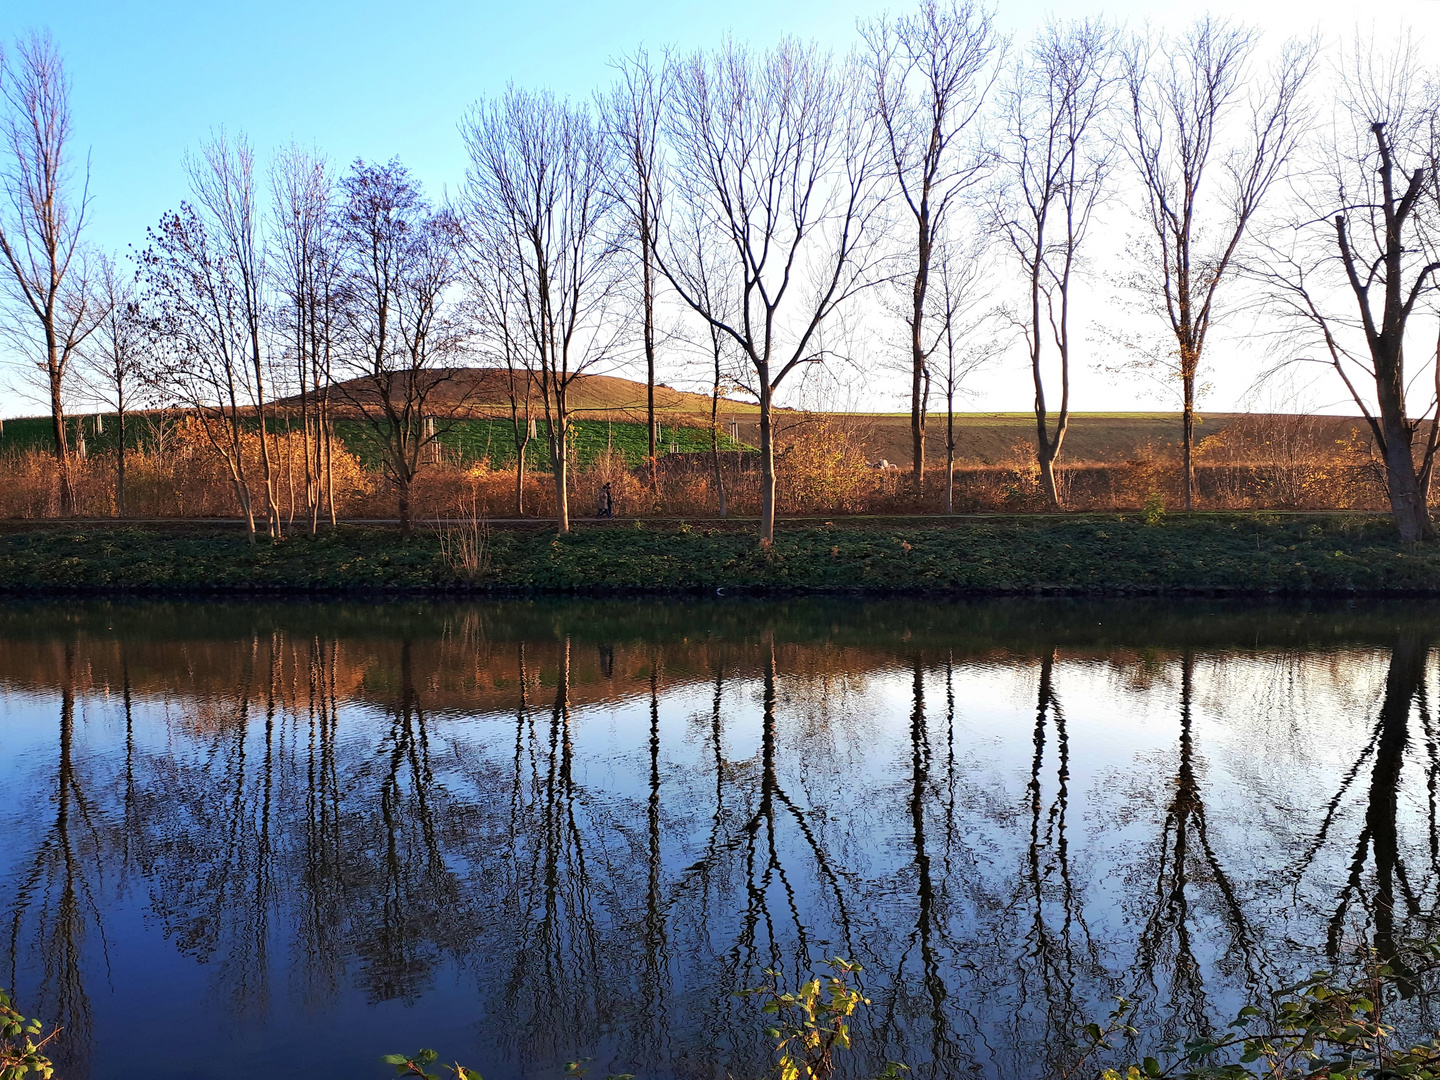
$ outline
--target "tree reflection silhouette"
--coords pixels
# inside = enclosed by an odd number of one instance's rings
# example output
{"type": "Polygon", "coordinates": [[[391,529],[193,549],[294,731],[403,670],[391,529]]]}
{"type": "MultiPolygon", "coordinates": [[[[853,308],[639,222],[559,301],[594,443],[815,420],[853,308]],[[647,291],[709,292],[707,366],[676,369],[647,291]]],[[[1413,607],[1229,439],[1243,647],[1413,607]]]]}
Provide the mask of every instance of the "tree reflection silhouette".
{"type": "Polygon", "coordinates": [[[344,984],[345,965],[344,928],[348,892],[345,879],[341,789],[336,741],[339,727],[339,705],[336,693],[334,643],[312,636],[305,642],[306,700],[305,789],[303,824],[302,894],[296,905],[296,949],[305,1000],[312,1009],[333,1000],[344,984]]]}
{"type": "Polygon", "coordinates": [[[1196,889],[1207,890],[1228,940],[1221,944],[1222,963],[1229,972],[1242,972],[1247,993],[1253,995],[1260,983],[1254,932],[1211,841],[1204,793],[1197,774],[1192,709],[1194,686],[1195,652],[1187,647],[1181,655],[1178,750],[1171,797],[1165,807],[1154,867],[1154,885],[1148,914],[1136,947],[1135,984],[1148,989],[1153,1009],[1168,1011],[1168,1024],[1161,1027],[1171,1037],[1185,1034],[1206,1035],[1214,1028],[1202,967],[1195,950],[1196,889]],[[1157,976],[1163,968],[1168,979],[1168,995],[1162,999],[1157,976]]]}
{"type": "MultiPolygon", "coordinates": [[[[1401,635],[1393,646],[1383,697],[1372,736],[1334,797],[1319,831],[1296,875],[1302,874],[1322,849],[1344,796],[1368,757],[1373,759],[1363,822],[1349,865],[1349,873],[1336,898],[1334,911],[1327,925],[1327,951],[1334,960],[1341,956],[1351,903],[1359,901],[1373,925],[1373,946],[1381,959],[1405,973],[1398,947],[1396,923],[1397,889],[1409,914],[1423,918],[1422,905],[1407,873],[1398,836],[1398,806],[1405,754],[1410,744],[1409,720],[1412,710],[1419,702],[1432,763],[1436,753],[1424,690],[1430,643],[1415,635],[1401,635]],[[1364,878],[1366,866],[1374,859],[1374,885],[1367,889],[1364,878]]],[[[1434,849],[1434,782],[1429,786],[1432,853],[1434,849]]],[[[1404,978],[1399,985],[1407,995],[1414,989],[1404,978]]]]}
{"type": "Polygon", "coordinates": [[[427,718],[416,688],[411,641],[403,640],[399,660],[400,685],[388,735],[380,751],[388,763],[380,788],[380,822],[382,830],[384,883],[378,918],[357,948],[365,984],[373,1000],[415,1001],[427,986],[439,956],[439,947],[454,916],[460,890],[440,850],[432,801],[442,794],[436,789],[431,762],[427,718]]]}
{"type": "Polygon", "coordinates": [[[504,1041],[520,1060],[548,1061],[581,1045],[594,1045],[607,1013],[604,994],[609,976],[596,923],[597,911],[586,852],[587,840],[577,818],[576,802],[583,797],[575,782],[570,706],[570,641],[563,642],[547,736],[527,740],[534,749],[527,761],[516,758],[522,769],[528,762],[530,775],[516,781],[521,793],[517,812],[512,814],[508,842],[515,856],[510,862],[501,917],[511,926],[501,1007],[511,1034],[504,1041]]]}
{"type": "MultiPolygon", "coordinates": [[[[968,653],[897,636],[869,646],[798,643],[763,627],[741,638],[575,637],[559,622],[522,640],[494,636],[494,619],[477,616],[431,640],[397,614],[368,637],[346,638],[312,626],[195,643],[165,672],[146,643],[56,639],[38,659],[61,720],[30,794],[5,798],[27,832],[11,842],[10,976],[30,1006],[89,1038],[89,993],[96,996],[100,914],[117,891],[132,890],[159,947],[185,958],[238,1031],[265,1030],[295,1000],[318,1016],[354,1016],[367,1002],[421,1003],[449,1029],[472,1018],[474,1043],[456,1055],[500,1076],[592,1053],[617,1067],[678,1077],[760,1073],[771,1054],[752,1002],[729,997],[776,966],[792,981],[837,952],[862,961],[869,1007],[857,1022],[856,1072],[893,1057],[933,1080],[965,1073],[1036,1078],[1067,1066],[1076,1025],[1104,1013],[1111,993],[1137,990],[1146,1033],[1202,1030],[1228,1009],[1226,985],[1256,986],[1307,950],[1280,939],[1295,925],[1342,948],[1359,925],[1388,953],[1428,921],[1440,875],[1440,756],[1426,694],[1427,634],[1395,638],[1380,712],[1314,814],[1276,800],[1212,750],[1199,703],[1208,672],[1235,654],[1146,648],[1147,682],[1130,688],[1148,711],[1162,701],[1164,765],[1106,737],[1131,730],[1142,745],[1154,728],[1092,721],[1109,701],[1085,672],[1135,662],[1136,651],[1074,653],[1047,624],[1017,648],[968,653]],[[125,724],[86,726],[87,673],[104,668],[118,688],[125,724]],[[1254,866],[1296,866],[1314,877],[1303,898],[1269,905],[1277,874],[1251,888],[1240,875],[1254,866]]],[[[1276,657],[1262,651],[1233,668],[1243,680],[1276,657]]],[[[1242,699],[1224,723],[1255,725],[1242,699]]]]}
{"type": "MultiPolygon", "coordinates": [[[[1028,834],[1021,888],[1028,914],[1023,953],[1017,959],[1017,1019],[1034,1002],[1043,1018],[1040,1030],[1029,1037],[1048,1049],[1058,1070],[1074,1068],[1074,1031],[1088,1019],[1089,998],[1077,986],[1080,974],[1103,977],[1103,965],[1085,919],[1082,899],[1078,894],[1072,872],[1069,833],[1070,771],[1070,739],[1064,710],[1055,685],[1056,648],[1052,644],[1041,651],[1030,770],[1025,799],[1028,816],[1028,834]],[[1053,753],[1054,796],[1047,801],[1046,763],[1053,753]]],[[[1013,1036],[1018,1044],[1025,1039],[1018,1027],[1013,1036]]]]}
{"type": "MultiPolygon", "coordinates": [[[[911,704],[909,729],[910,771],[907,802],[915,888],[915,921],[898,956],[889,983],[890,992],[881,1037],[893,1057],[909,1054],[917,1075],[941,1077],[954,1075],[958,1069],[974,1070],[977,1066],[973,1055],[957,1036],[949,991],[942,970],[942,960],[955,958],[960,951],[950,932],[953,913],[948,910],[948,874],[952,867],[946,858],[938,885],[932,870],[930,807],[939,800],[932,776],[933,757],[925,691],[925,667],[921,654],[911,657],[911,704]],[[902,1035],[901,1008],[912,984],[907,975],[912,955],[919,951],[918,988],[925,999],[926,1061],[914,1061],[915,1041],[902,1035]]],[[[939,847],[947,856],[953,831],[955,781],[953,671],[946,663],[946,779],[939,847]]]]}
{"type": "Polygon", "coordinates": [[[28,935],[41,961],[41,978],[27,1004],[28,1010],[63,1028],[54,1056],[74,1074],[88,1068],[92,1027],[91,1002],[85,986],[84,948],[87,929],[93,924],[103,942],[103,928],[94,889],[103,877],[103,855],[106,844],[101,816],[87,794],[75,758],[75,643],[68,639],[63,644],[62,678],[56,767],[50,797],[54,809],[51,822],[36,847],[10,902],[10,986],[19,986],[16,967],[28,935]]]}

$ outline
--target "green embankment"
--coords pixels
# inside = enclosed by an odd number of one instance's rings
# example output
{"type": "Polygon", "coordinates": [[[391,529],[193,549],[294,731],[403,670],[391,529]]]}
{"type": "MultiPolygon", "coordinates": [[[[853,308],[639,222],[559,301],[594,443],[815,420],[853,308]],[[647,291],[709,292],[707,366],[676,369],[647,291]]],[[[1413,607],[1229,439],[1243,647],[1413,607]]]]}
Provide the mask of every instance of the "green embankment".
{"type": "MultiPolygon", "coordinates": [[[[516,456],[511,422],[507,419],[470,419],[456,422],[439,433],[438,442],[465,464],[487,458],[493,468],[512,468],[516,456]]],[[[571,421],[572,460],[584,466],[608,450],[621,454],[630,466],[641,464],[649,453],[645,423],[583,419],[571,421]]],[[[657,451],[663,455],[674,445],[679,453],[711,450],[710,428],[662,424],[657,451]]],[[[378,445],[371,430],[358,421],[337,421],[335,433],[371,470],[379,467],[378,445]]],[[[525,452],[528,467],[548,469],[547,422],[542,419],[536,421],[536,437],[531,439],[525,452]]],[[[746,449],[724,434],[719,442],[722,450],[746,449]]]]}
{"type": "Polygon", "coordinates": [[[0,588],[19,590],[50,588],[296,590],[495,588],[501,589],[633,591],[738,589],[828,591],[998,592],[1044,588],[1086,592],[1218,590],[1261,593],[1440,593],[1440,544],[1408,548],[1398,543],[1387,520],[1317,515],[1174,515],[1148,526],[1135,516],[1098,515],[854,523],[782,522],[773,551],[760,552],[748,522],[716,527],[584,523],[563,539],[539,525],[495,530],[488,539],[488,569],[473,584],[445,563],[436,534],[425,529],[404,544],[392,529],[351,527],[248,548],[240,531],[184,527],[130,528],[89,523],[15,528],[0,535],[0,588]]]}

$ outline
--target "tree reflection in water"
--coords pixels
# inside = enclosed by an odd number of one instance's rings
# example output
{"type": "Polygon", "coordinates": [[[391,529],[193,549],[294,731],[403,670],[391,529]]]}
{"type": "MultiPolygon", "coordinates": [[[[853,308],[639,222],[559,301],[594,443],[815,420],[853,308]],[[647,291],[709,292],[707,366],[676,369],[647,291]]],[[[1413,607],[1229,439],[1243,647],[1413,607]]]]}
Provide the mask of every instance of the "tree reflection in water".
{"type": "MultiPolygon", "coordinates": [[[[1440,757],[1425,688],[1431,647],[1428,639],[1407,633],[1399,638],[1392,649],[1383,695],[1371,736],[1338,787],[1312,843],[1308,847],[1294,874],[1297,879],[1311,869],[1333,836],[1334,826],[1350,789],[1369,761],[1371,765],[1364,814],[1345,877],[1337,892],[1327,929],[1326,950],[1333,963],[1341,958],[1342,950],[1373,947],[1382,960],[1396,965],[1403,977],[1396,917],[1397,895],[1411,921],[1409,931],[1433,934],[1436,924],[1433,878],[1429,884],[1430,897],[1421,897],[1426,885],[1411,879],[1402,853],[1400,803],[1405,755],[1411,749],[1410,714],[1419,708],[1428,765],[1426,782],[1429,872],[1436,869],[1436,762],[1440,757]],[[1357,903],[1365,915],[1358,926],[1349,918],[1357,903]],[[1373,877],[1367,880],[1366,867],[1373,862],[1373,877]]],[[[1402,978],[1401,989],[1407,993],[1414,989],[1402,978]]]]}
{"type": "MultiPolygon", "coordinates": [[[[1021,890],[1029,910],[1023,950],[1017,958],[1017,1019],[1024,1018],[1032,1004],[1044,1019],[1031,1036],[1032,1053],[1045,1053],[1047,1046],[1059,1069],[1068,1073],[1076,1064],[1073,1057],[1074,1031],[1089,1019],[1088,1010],[1093,999],[1078,985],[1082,975],[1103,980],[1103,965],[1085,920],[1082,898],[1078,893],[1071,866],[1069,827],[1070,744],[1065,713],[1055,685],[1056,647],[1044,647],[1040,658],[1030,774],[1026,791],[1029,825],[1021,890]],[[1046,802],[1046,761],[1054,776],[1053,796],[1046,802]]],[[[1012,1035],[1018,1045],[1025,1037],[1019,1029],[1012,1035]]]]}
{"type": "Polygon", "coordinates": [[[1196,954],[1196,891],[1202,891],[1218,917],[1221,933],[1204,944],[1219,953],[1214,964],[1229,982],[1240,984],[1251,998],[1260,986],[1253,932],[1211,838],[1206,809],[1206,796],[1197,772],[1194,702],[1195,652],[1186,648],[1179,658],[1180,679],[1178,743],[1174,773],[1158,839],[1149,909],[1136,949],[1136,980],[1149,1006],[1139,1017],[1171,1039],[1213,1034],[1216,1021],[1230,1018],[1217,1015],[1206,994],[1204,966],[1196,954]],[[1162,970],[1169,985],[1168,993],[1161,993],[1159,979],[1162,970]]]}
{"type": "MultiPolygon", "coordinates": [[[[1214,1028],[1244,997],[1369,943],[1391,958],[1407,935],[1433,932],[1440,884],[1440,747],[1427,699],[1430,615],[1135,608],[1096,643],[1094,610],[1063,607],[790,604],[746,607],[543,605],[397,609],[111,608],[0,613],[0,676],[12,690],[0,777],[0,843],[10,924],[5,964],[26,1008],[65,1024],[67,1069],[106,1072],[127,1016],[186,1004],[152,984],[132,1003],[133,957],[172,956],[208,988],[227,1040],[264,1040],[297,1004],[320,1057],[351,1076],[397,1045],[384,1028],[406,1004],[469,1033],[451,1052],[504,1078],[580,1056],[655,1076],[758,1075],[769,1055],[752,1003],[729,996],[775,967],[794,980],[837,953],[862,961],[871,1006],[857,1022],[857,1068],[903,1059],[921,1076],[1047,1076],[1066,1070],[1076,1025],[1104,1014],[1114,993],[1137,996],[1139,1023],[1156,1037],[1214,1028]],[[1251,703],[1272,671],[1303,685],[1287,717],[1314,737],[1279,741],[1251,703]],[[144,923],[120,918],[124,904],[144,906],[144,923]],[[45,709],[44,733],[23,718],[45,709]],[[1103,672],[1138,673],[1123,686],[1103,672]]],[[[228,1060],[204,1035],[174,1032],[213,1073],[228,1060]]]]}
{"type": "Polygon", "coordinates": [[[10,902],[10,986],[22,986],[17,969],[22,960],[35,957],[37,970],[30,977],[32,1008],[65,1030],[55,1053],[62,1060],[84,1062],[88,1056],[91,1027],[91,1003],[86,987],[83,951],[87,930],[93,924],[103,940],[103,929],[96,891],[103,880],[105,839],[101,813],[89,797],[75,751],[75,646],[65,641],[62,651],[58,738],[52,781],[44,785],[53,805],[51,820],[39,842],[19,865],[10,902]]]}

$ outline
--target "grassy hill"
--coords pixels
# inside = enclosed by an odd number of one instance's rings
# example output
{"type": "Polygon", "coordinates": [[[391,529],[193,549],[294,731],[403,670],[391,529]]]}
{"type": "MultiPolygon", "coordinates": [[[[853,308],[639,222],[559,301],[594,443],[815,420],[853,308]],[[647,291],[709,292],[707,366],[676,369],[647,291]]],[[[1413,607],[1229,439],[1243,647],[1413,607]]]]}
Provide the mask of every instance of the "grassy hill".
{"type": "MultiPolygon", "coordinates": [[[[488,456],[497,467],[513,461],[507,379],[501,370],[462,369],[450,374],[434,395],[435,412],[460,414],[440,440],[467,461],[488,456]]],[[[635,463],[643,459],[646,447],[644,383],[611,376],[582,376],[570,391],[578,452],[581,462],[610,447],[635,463]]],[[[1073,414],[1062,459],[1071,463],[1121,463],[1146,456],[1167,457],[1180,443],[1182,431],[1179,413],[1097,412],[1073,414]]],[[[779,409],[776,436],[782,445],[798,425],[822,422],[845,432],[874,461],[883,458],[903,466],[912,455],[909,413],[842,413],[817,415],[779,409]]],[[[961,465],[997,464],[1027,457],[1035,435],[1032,413],[957,413],[957,459],[961,465]]],[[[709,449],[710,397],[657,385],[655,406],[662,429],[660,452],[709,449]]],[[[1202,440],[1231,430],[1238,442],[1259,447],[1271,441],[1271,433],[1303,419],[1298,417],[1217,413],[1202,416],[1196,436],[1202,440]]],[[[755,404],[725,399],[719,411],[723,448],[738,449],[759,445],[758,411],[755,404]]],[[[0,436],[0,452],[49,447],[51,437],[48,417],[5,420],[0,436]]],[[[346,393],[361,393],[354,382],[337,387],[337,434],[369,464],[375,456],[363,424],[343,404],[346,393]]],[[[1360,419],[1351,417],[1303,417],[1311,445],[1335,445],[1364,430],[1360,419]]],[[[927,439],[929,461],[936,466],[944,461],[945,418],[943,412],[930,414],[927,439]]],[[[113,450],[116,426],[112,415],[97,436],[93,414],[81,418],[91,451],[113,450]]],[[[545,458],[542,439],[531,441],[530,461],[539,467],[545,458]]],[[[295,398],[275,402],[281,412],[291,411],[295,398]]],[[[137,423],[129,434],[132,446],[146,425],[137,423]]],[[[544,414],[537,395],[532,396],[532,415],[544,414]]]]}

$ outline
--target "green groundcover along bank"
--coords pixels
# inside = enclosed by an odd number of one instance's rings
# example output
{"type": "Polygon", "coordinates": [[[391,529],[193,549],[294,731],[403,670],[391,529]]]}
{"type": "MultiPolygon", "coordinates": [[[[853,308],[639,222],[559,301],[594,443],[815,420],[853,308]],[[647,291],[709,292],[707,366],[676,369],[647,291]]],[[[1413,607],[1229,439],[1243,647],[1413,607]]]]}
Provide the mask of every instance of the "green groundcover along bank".
{"type": "Polygon", "coordinates": [[[461,535],[425,528],[404,542],[393,528],[349,526],[249,545],[238,528],[87,523],[12,525],[0,531],[0,589],[12,592],[55,590],[226,591],[466,590],[584,592],[763,591],[974,593],[1051,590],[1081,593],[1192,592],[1440,595],[1440,545],[1401,545],[1387,519],[1336,515],[1195,514],[1147,520],[1137,515],[1069,515],[935,520],[781,521],[772,550],[759,550],[751,523],[691,524],[645,522],[583,523],[562,538],[540,523],[461,535]]]}

